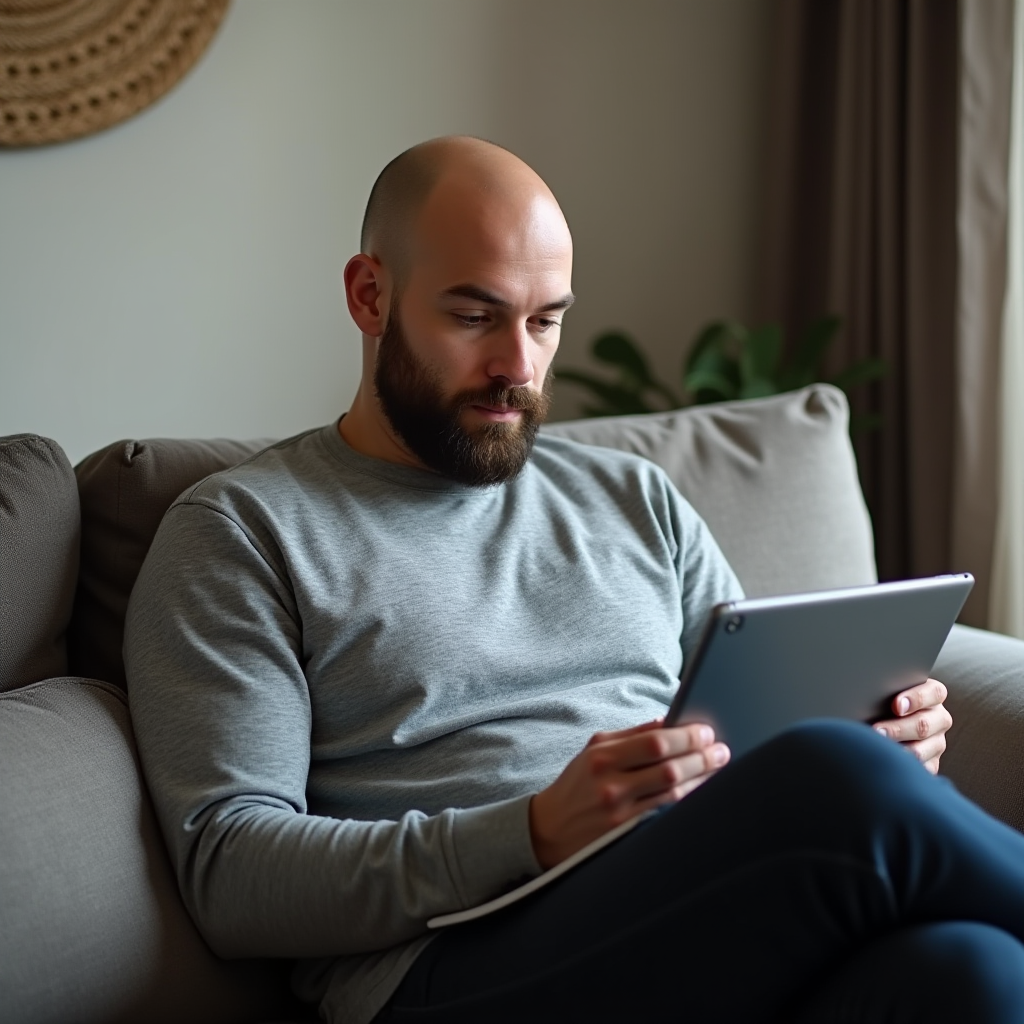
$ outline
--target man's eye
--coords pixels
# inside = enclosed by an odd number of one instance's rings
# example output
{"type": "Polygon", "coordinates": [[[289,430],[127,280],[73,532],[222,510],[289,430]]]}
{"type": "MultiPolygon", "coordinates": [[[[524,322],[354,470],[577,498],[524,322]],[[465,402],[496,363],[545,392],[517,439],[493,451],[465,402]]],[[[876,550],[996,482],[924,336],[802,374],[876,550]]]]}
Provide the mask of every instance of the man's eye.
{"type": "Polygon", "coordinates": [[[453,313],[454,317],[463,325],[469,327],[473,327],[478,326],[485,321],[486,317],[482,314],[467,314],[453,313]]]}
{"type": "Polygon", "coordinates": [[[534,322],[540,331],[546,331],[553,327],[557,327],[560,326],[560,321],[556,319],[544,318],[537,318],[534,322]]]}

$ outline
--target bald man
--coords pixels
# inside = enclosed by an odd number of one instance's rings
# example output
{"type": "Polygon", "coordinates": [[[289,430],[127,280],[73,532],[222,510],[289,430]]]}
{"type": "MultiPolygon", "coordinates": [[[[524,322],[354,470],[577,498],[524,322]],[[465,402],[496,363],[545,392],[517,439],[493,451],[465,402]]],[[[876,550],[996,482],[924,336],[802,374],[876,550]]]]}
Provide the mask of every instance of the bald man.
{"type": "Polygon", "coordinates": [[[189,911],[218,954],[297,958],[294,987],[328,1021],[916,1020],[1024,1020],[1024,840],[934,778],[950,721],[934,680],[900,695],[879,731],[840,722],[799,726],[724,769],[730,753],[706,725],[663,728],[661,718],[711,605],[741,596],[739,584],[705,525],[658,468],[641,458],[536,434],[550,404],[551,366],[571,294],[572,240],[556,200],[537,174],[507,151],[476,139],[444,138],[415,147],[384,168],[368,201],[361,248],[344,273],[348,308],[363,337],[363,375],[354,403],[341,420],[280,443],[183,493],[163,520],[130,601],[125,652],[133,719],[145,772],[189,911]],[[621,824],[640,821],[637,828],[535,895],[476,921],[430,933],[428,919],[477,905],[554,866],[621,824]]]}

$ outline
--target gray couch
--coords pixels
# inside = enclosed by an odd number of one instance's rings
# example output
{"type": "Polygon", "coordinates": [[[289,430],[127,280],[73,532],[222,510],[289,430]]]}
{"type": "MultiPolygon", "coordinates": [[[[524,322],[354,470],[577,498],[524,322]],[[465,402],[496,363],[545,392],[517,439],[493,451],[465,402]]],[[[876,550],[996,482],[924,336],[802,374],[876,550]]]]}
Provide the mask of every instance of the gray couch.
{"type": "MultiPolygon", "coordinates": [[[[0,1018],[8,1024],[304,1021],[314,1016],[287,993],[287,964],[273,961],[221,961],[210,952],[182,906],[146,791],[133,742],[120,650],[127,597],[162,513],[181,490],[204,475],[237,462],[265,442],[122,441],[87,458],[73,471],[56,443],[30,434],[0,439],[0,776],[0,908],[0,1018]]],[[[661,464],[708,522],[750,594],[759,595],[873,582],[875,575],[871,535],[846,431],[847,409],[841,392],[819,385],[783,396],[657,415],[557,424],[545,429],[594,444],[636,451],[661,464]]],[[[955,724],[942,768],[972,799],[1018,828],[1024,828],[1024,643],[957,625],[933,673],[948,684],[955,724]]]]}

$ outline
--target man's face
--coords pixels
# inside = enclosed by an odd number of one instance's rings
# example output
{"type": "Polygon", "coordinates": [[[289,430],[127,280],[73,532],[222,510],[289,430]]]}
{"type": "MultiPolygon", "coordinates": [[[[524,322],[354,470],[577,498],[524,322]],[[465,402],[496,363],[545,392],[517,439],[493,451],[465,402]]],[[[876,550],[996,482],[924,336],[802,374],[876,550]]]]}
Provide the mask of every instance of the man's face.
{"type": "Polygon", "coordinates": [[[551,364],[558,345],[562,318],[571,301],[571,240],[560,212],[554,205],[540,200],[507,212],[492,205],[463,216],[446,216],[443,204],[427,210],[400,299],[392,292],[388,322],[377,349],[373,386],[392,431],[423,465],[455,480],[474,485],[499,483],[516,477],[530,455],[537,431],[551,405],[551,364]],[[439,223],[430,223],[436,211],[439,223]]]}
{"type": "Polygon", "coordinates": [[[517,476],[529,458],[539,426],[545,419],[550,405],[553,375],[549,365],[542,390],[506,386],[498,381],[485,388],[471,388],[447,394],[439,371],[426,366],[411,350],[402,327],[397,305],[393,302],[386,330],[380,341],[374,383],[381,406],[393,430],[426,467],[459,482],[472,485],[500,484],[517,476]],[[503,414],[473,416],[474,409],[504,410],[503,414]]]}

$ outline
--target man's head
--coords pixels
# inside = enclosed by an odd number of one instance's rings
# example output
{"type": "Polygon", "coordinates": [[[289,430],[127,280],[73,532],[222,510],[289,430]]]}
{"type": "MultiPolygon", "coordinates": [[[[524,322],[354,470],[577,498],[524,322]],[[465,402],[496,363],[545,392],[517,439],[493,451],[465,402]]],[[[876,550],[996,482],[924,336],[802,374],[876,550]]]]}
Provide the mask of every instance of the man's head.
{"type": "Polygon", "coordinates": [[[537,174],[510,152],[477,139],[454,137],[434,140],[408,150],[386,167],[372,190],[363,225],[362,253],[351,260],[344,272],[349,309],[364,337],[364,370],[359,392],[341,432],[357,449],[394,461],[423,466],[470,484],[496,483],[513,477],[525,463],[550,401],[550,367],[558,342],[562,315],[571,302],[571,237],[555,198],[537,174]]]}

